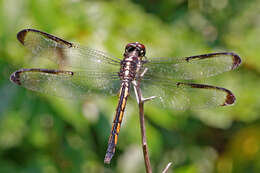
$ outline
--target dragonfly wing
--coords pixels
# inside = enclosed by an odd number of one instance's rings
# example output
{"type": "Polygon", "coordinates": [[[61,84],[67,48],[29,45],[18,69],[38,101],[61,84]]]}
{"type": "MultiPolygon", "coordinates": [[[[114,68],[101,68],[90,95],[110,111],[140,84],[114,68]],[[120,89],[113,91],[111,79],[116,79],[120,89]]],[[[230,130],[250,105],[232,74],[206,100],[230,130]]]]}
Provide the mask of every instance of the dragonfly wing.
{"type": "Polygon", "coordinates": [[[70,69],[80,69],[96,71],[103,72],[118,71],[119,69],[120,59],[114,57],[105,53],[91,48],[85,47],[80,46],[44,32],[32,29],[26,29],[21,31],[17,34],[17,38],[24,46],[30,50],[35,57],[40,58],[49,59],[55,63],[58,64],[61,69],[64,68],[70,67],[70,69]]]}
{"type": "Polygon", "coordinates": [[[10,80],[16,84],[24,87],[31,90],[40,92],[46,94],[63,97],[72,98],[84,97],[90,95],[91,93],[104,92],[104,94],[113,94],[117,93],[120,81],[118,80],[118,76],[112,73],[113,74],[96,73],[92,73],[84,71],[77,71],[75,72],[71,71],[55,70],[45,69],[34,68],[30,69],[21,69],[15,72],[11,75],[10,80]]]}
{"type": "Polygon", "coordinates": [[[153,81],[142,81],[142,90],[144,97],[157,96],[156,98],[150,101],[161,105],[161,106],[166,107],[173,109],[182,110],[198,108],[208,108],[212,107],[232,105],[235,101],[235,97],[232,92],[224,88],[209,85],[189,83],[182,82],[156,81],[156,83],[153,81]]]}
{"type": "Polygon", "coordinates": [[[241,63],[241,58],[237,54],[228,52],[224,52],[220,53],[215,53],[193,56],[189,57],[175,58],[156,58],[148,59],[145,65],[148,69],[147,73],[144,75],[154,79],[158,76],[163,76],[170,79],[180,79],[189,80],[203,78],[212,76],[228,71],[232,70],[238,67],[241,63]]]}

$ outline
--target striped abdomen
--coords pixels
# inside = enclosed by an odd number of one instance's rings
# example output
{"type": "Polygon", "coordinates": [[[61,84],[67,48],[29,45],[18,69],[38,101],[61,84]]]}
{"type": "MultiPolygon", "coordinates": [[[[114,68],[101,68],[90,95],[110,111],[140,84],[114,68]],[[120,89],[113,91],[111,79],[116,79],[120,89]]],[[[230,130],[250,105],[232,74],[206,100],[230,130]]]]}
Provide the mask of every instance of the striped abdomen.
{"type": "Polygon", "coordinates": [[[116,110],[116,114],[114,119],[112,128],[111,133],[109,139],[108,146],[104,161],[105,163],[109,164],[115,152],[115,148],[117,143],[118,136],[120,129],[123,116],[126,105],[128,94],[129,96],[129,82],[125,81],[123,81],[121,85],[120,91],[119,94],[119,100],[118,105],[116,110]]]}

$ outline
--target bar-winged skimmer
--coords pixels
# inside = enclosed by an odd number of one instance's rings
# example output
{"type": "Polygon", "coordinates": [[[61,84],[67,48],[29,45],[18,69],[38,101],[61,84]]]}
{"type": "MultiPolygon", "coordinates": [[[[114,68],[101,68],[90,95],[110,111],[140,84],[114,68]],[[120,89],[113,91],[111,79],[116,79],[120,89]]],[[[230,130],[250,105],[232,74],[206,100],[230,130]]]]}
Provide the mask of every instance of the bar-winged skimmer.
{"type": "Polygon", "coordinates": [[[126,45],[122,60],[103,52],[69,42],[57,37],[44,32],[33,29],[24,29],[17,34],[18,40],[27,48],[31,51],[34,57],[48,59],[56,65],[55,69],[45,68],[25,68],[15,71],[10,78],[12,82],[31,90],[53,95],[64,97],[86,97],[92,93],[101,92],[109,94],[118,93],[119,99],[105,157],[104,162],[109,164],[115,152],[115,149],[127,100],[131,89],[133,87],[137,98],[141,97],[143,101],[150,100],[174,109],[185,109],[201,107],[211,107],[232,105],[235,101],[235,97],[232,92],[225,88],[208,85],[192,83],[191,80],[213,76],[223,72],[236,69],[241,64],[241,59],[237,54],[230,52],[213,53],[187,57],[173,58],[161,57],[163,58],[147,58],[145,46],[138,42],[130,43],[126,45]],[[138,87],[143,92],[141,96],[137,93],[138,87]],[[143,99],[143,95],[151,96],[143,99]]]}

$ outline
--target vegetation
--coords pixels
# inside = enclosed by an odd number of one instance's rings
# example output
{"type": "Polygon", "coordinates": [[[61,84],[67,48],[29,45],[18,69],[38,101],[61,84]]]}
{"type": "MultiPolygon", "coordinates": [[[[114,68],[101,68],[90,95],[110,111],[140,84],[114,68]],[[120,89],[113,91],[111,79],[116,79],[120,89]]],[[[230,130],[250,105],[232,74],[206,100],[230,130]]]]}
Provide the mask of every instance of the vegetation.
{"type": "Polygon", "coordinates": [[[28,66],[30,59],[30,54],[16,39],[16,33],[22,29],[33,28],[44,31],[74,42],[107,52],[120,58],[127,43],[138,41],[147,46],[147,57],[165,56],[170,57],[188,56],[214,52],[229,51],[235,52],[242,57],[242,65],[236,70],[203,80],[200,83],[212,84],[230,89],[238,97],[235,106],[221,108],[180,111],[173,110],[147,104],[145,108],[147,138],[153,171],[160,173],[169,161],[174,162],[169,172],[182,173],[242,173],[246,172],[255,173],[260,172],[260,78],[260,0],[239,1],[231,0],[201,0],[151,1],[124,0],[118,1],[42,0],[1,0],[0,5],[0,159],[0,172],[13,173],[46,173],[115,172],[145,172],[142,154],[138,107],[134,97],[129,99],[118,140],[117,151],[110,165],[104,165],[103,160],[105,154],[113,116],[117,103],[117,96],[104,95],[99,93],[83,100],[69,100],[41,94],[30,91],[15,85],[9,81],[9,77],[15,70],[28,66]]]}

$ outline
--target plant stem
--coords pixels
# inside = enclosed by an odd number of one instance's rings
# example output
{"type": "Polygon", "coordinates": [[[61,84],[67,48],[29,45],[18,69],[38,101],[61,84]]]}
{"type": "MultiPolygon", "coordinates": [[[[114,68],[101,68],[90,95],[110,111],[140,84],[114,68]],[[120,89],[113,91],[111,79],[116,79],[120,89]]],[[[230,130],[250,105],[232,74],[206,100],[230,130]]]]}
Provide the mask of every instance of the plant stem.
{"type": "MultiPolygon", "coordinates": [[[[144,160],[146,169],[146,173],[152,173],[152,171],[149,157],[147,141],[146,136],[146,132],[144,118],[144,104],[145,100],[142,99],[142,93],[140,87],[140,81],[138,81],[137,86],[134,87],[138,101],[139,111],[140,126],[141,130],[142,145],[143,151],[144,160]]],[[[162,173],[166,173],[168,170],[172,163],[170,162],[169,162],[166,167],[163,171],[162,173]]]]}
{"type": "Polygon", "coordinates": [[[149,156],[147,143],[146,136],[146,132],[144,118],[144,102],[142,101],[140,102],[139,103],[139,113],[140,123],[141,131],[142,145],[144,158],[146,170],[147,173],[152,173],[152,172],[149,156]]]}

